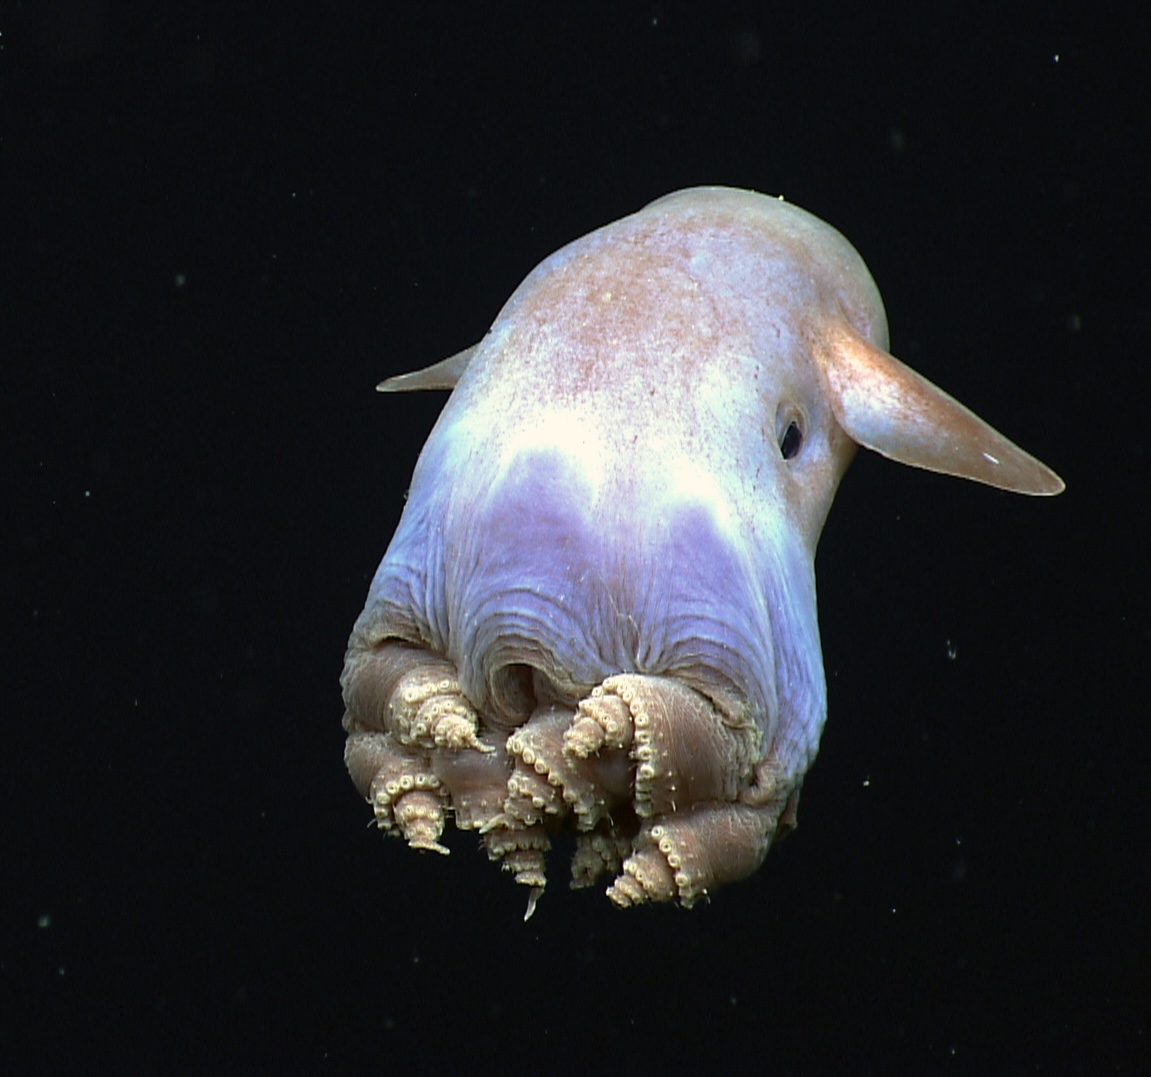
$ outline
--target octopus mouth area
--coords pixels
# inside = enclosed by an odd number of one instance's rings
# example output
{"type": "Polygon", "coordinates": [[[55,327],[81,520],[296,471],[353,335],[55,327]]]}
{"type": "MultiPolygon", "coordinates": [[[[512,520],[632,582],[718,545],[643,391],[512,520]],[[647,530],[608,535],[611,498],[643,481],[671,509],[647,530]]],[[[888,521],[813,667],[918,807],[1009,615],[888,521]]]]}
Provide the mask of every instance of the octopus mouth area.
{"type": "Polygon", "coordinates": [[[798,782],[787,778],[764,748],[756,725],[731,721],[704,695],[674,678],[630,673],[608,677],[574,707],[552,702],[535,707],[527,720],[506,733],[496,721],[486,722],[465,696],[450,661],[427,651],[390,641],[349,661],[344,677],[346,746],[344,759],[354,783],[372,808],[378,828],[403,838],[414,849],[448,853],[440,839],[450,815],[459,829],[477,831],[488,855],[529,889],[528,918],[546,888],[546,858],[558,831],[575,831],[570,885],[584,889],[609,876],[608,896],[619,907],[674,900],[688,908],[721,884],[748,876],[759,866],[777,832],[793,825],[798,782]]]}

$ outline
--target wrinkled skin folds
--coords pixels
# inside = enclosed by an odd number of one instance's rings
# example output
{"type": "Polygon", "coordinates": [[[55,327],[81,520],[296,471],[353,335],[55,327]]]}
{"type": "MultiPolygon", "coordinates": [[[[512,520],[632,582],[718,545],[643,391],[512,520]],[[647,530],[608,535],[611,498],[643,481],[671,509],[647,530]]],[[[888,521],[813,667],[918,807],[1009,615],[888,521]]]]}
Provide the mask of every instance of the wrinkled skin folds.
{"type": "Polygon", "coordinates": [[[1054,473],[889,354],[882,300],[859,256],[835,229],[780,199],[724,188],[698,188],[674,193],[559,250],[528,275],[479,344],[435,366],[385,382],[382,390],[453,390],[423,450],[400,522],[352,632],[342,676],[346,765],[380,827],[418,849],[445,853],[444,826],[476,831],[486,852],[529,889],[529,916],[546,885],[549,849],[561,828],[575,833],[572,886],[602,883],[617,906],[674,900],[687,907],[758,868],[773,841],[794,826],[800,788],[817,750],[827,710],[813,577],[816,545],[839,481],[859,444],[898,461],[1028,494],[1056,494],[1063,485],[1054,473]]]}

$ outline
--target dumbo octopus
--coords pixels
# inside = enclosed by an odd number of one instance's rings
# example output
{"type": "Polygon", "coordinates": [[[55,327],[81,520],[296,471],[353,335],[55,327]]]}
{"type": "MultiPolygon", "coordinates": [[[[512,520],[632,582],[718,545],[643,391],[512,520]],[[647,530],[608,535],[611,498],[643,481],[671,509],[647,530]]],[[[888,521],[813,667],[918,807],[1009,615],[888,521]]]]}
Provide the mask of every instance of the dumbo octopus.
{"type": "Polygon", "coordinates": [[[546,853],[561,830],[574,831],[573,887],[608,878],[607,896],[619,906],[675,900],[686,907],[758,869],[772,841],[794,827],[801,783],[816,754],[827,710],[813,574],[816,545],[836,489],[858,445],[907,464],[1026,494],[1054,495],[1064,487],[1057,475],[890,354],[882,299],[861,257],[836,229],[782,199],[712,186],[679,191],[560,249],[525,278],[480,343],[432,367],[384,381],[380,390],[453,390],[418,459],[403,514],[352,632],[342,676],[347,769],[382,829],[440,854],[446,818],[480,835],[487,854],[529,888],[528,917],[545,887],[546,853]]]}

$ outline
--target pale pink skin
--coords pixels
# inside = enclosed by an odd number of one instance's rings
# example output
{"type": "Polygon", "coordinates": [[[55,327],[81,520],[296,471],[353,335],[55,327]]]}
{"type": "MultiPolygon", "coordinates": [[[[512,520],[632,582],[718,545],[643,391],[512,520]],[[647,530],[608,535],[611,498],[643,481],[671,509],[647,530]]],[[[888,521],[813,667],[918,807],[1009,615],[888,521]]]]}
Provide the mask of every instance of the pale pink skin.
{"type": "Polygon", "coordinates": [[[608,894],[619,904],[672,899],[690,905],[720,884],[753,872],[776,835],[791,826],[802,779],[815,756],[827,709],[815,600],[814,554],[835,490],[859,442],[898,460],[1028,493],[1056,493],[1063,486],[1054,474],[887,353],[887,327],[880,297],[861,258],[838,232],[795,206],[751,192],[702,187],[676,193],[560,249],[527,276],[478,346],[435,367],[385,383],[385,389],[455,387],[421,454],[401,521],[352,634],[344,674],[349,770],[383,826],[420,848],[437,849],[446,814],[484,834],[487,850],[532,889],[531,908],[542,889],[549,836],[567,822],[579,832],[572,879],[580,886],[614,875],[608,894]]]}

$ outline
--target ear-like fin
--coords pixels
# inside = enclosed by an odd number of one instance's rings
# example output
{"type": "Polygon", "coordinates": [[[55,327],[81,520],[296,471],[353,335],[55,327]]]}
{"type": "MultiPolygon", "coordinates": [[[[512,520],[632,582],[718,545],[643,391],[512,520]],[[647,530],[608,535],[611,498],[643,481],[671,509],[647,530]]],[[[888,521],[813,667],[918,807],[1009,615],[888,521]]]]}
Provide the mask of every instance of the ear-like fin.
{"type": "Polygon", "coordinates": [[[1065,484],[1051,469],[1015,445],[968,409],[920,375],[843,324],[831,327],[823,336],[821,357],[830,390],[832,408],[842,428],[854,441],[898,462],[987,484],[1006,490],[1031,495],[1060,494],[1065,484]]]}
{"type": "Polygon", "coordinates": [[[388,392],[420,391],[427,390],[450,390],[454,388],[479,345],[476,344],[448,358],[420,370],[390,377],[377,385],[377,391],[388,392]]]}

